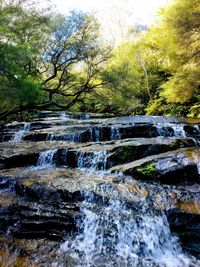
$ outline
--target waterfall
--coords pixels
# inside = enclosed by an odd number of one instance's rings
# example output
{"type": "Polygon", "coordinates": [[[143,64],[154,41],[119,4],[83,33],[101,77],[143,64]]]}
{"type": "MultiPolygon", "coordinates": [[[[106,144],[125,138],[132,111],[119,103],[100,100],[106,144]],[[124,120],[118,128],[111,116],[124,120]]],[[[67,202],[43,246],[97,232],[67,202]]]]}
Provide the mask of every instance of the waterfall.
{"type": "Polygon", "coordinates": [[[171,125],[172,128],[174,132],[174,135],[177,137],[181,137],[185,138],[186,136],[185,130],[184,129],[184,125],[171,125]]]}
{"type": "Polygon", "coordinates": [[[80,117],[81,120],[86,120],[90,119],[90,115],[86,114],[81,114],[80,117]]]}
{"type": "Polygon", "coordinates": [[[57,151],[57,149],[54,149],[50,150],[44,151],[39,154],[39,158],[38,159],[36,168],[40,169],[43,168],[52,168],[54,165],[54,160],[55,154],[57,151]]]}
{"type": "Polygon", "coordinates": [[[64,120],[69,119],[69,114],[68,116],[65,112],[61,112],[60,115],[60,119],[64,120]]]}
{"type": "Polygon", "coordinates": [[[54,139],[54,135],[49,133],[48,132],[46,139],[46,141],[53,141],[54,139]]]}
{"type": "Polygon", "coordinates": [[[112,126],[111,129],[110,140],[120,140],[121,139],[121,135],[119,131],[119,128],[116,126],[112,126]]]}
{"type": "Polygon", "coordinates": [[[200,135],[200,129],[198,125],[195,125],[193,126],[196,131],[197,131],[198,135],[200,135]]]}
{"type": "Polygon", "coordinates": [[[89,128],[90,136],[90,141],[99,142],[101,138],[101,130],[97,127],[91,127],[93,128],[89,128]]]}
{"type": "Polygon", "coordinates": [[[25,136],[25,135],[30,129],[31,128],[31,124],[29,123],[25,123],[23,127],[24,128],[15,133],[15,135],[11,138],[11,142],[13,142],[17,143],[22,141],[24,136],[25,136]]]}
{"type": "Polygon", "coordinates": [[[71,142],[80,142],[80,133],[76,132],[78,133],[64,135],[62,136],[57,135],[50,133],[47,134],[46,141],[53,141],[58,140],[56,141],[61,140],[71,142]]]}
{"type": "Polygon", "coordinates": [[[65,141],[74,142],[80,142],[80,134],[78,131],[77,133],[65,135],[64,138],[65,141]]]}
{"type": "Polygon", "coordinates": [[[173,136],[177,137],[181,137],[185,138],[186,136],[185,130],[184,129],[184,125],[178,124],[172,124],[168,123],[167,125],[163,124],[158,124],[154,126],[157,128],[157,133],[158,131],[159,136],[169,137],[173,136]],[[169,130],[171,129],[172,131],[169,130]]]}
{"type": "Polygon", "coordinates": [[[96,151],[94,152],[78,152],[77,161],[77,167],[81,169],[85,169],[86,168],[90,170],[91,171],[102,170],[102,171],[106,169],[107,157],[107,152],[105,151],[96,151]]]}
{"type": "Polygon", "coordinates": [[[200,147],[200,129],[198,125],[195,125],[193,126],[197,134],[198,139],[197,137],[196,139],[194,138],[193,137],[194,143],[195,141],[196,146],[200,147]]]}
{"type": "Polygon", "coordinates": [[[168,137],[172,137],[174,135],[174,131],[172,132],[168,129],[172,129],[168,127],[166,127],[162,124],[158,124],[156,125],[155,125],[157,132],[159,136],[168,137]]]}
{"type": "Polygon", "coordinates": [[[172,267],[189,267],[189,259],[183,255],[181,248],[176,237],[172,236],[167,220],[166,216],[153,210],[148,204],[148,209],[144,208],[136,212],[134,206],[127,205],[119,200],[110,200],[101,206],[93,200],[93,195],[91,191],[86,197],[81,207],[81,218],[76,222],[79,230],[77,235],[61,245],[60,249],[60,253],[65,253],[76,262],[76,267],[85,266],[89,267],[100,266],[111,267],[109,266],[138,267],[151,267],[155,266],[172,267]]]}

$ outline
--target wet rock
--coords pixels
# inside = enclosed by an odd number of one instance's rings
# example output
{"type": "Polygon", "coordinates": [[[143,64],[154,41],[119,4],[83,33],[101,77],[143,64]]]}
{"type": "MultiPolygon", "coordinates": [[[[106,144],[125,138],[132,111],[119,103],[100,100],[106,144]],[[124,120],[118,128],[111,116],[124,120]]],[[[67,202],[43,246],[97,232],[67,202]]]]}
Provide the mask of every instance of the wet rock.
{"type": "Polygon", "coordinates": [[[188,252],[199,258],[200,258],[200,214],[185,213],[179,209],[172,209],[167,212],[167,215],[171,230],[178,235],[181,241],[183,248],[188,252]]]}
{"type": "Polygon", "coordinates": [[[17,194],[21,196],[26,196],[27,199],[32,200],[48,202],[53,203],[60,203],[64,202],[69,203],[77,203],[82,200],[83,200],[83,196],[79,190],[71,191],[67,190],[66,186],[65,185],[65,179],[59,179],[57,185],[56,181],[52,181],[51,184],[42,183],[35,181],[35,182],[30,181],[30,185],[28,179],[26,182],[26,180],[21,183],[20,182],[16,183],[15,188],[17,194]],[[51,188],[56,184],[58,188],[51,188]]]}
{"type": "Polygon", "coordinates": [[[197,166],[198,162],[198,156],[199,150],[191,149],[181,149],[174,152],[170,152],[154,156],[151,156],[143,159],[119,166],[112,168],[112,172],[122,172],[127,175],[130,175],[136,179],[152,181],[157,181],[166,184],[179,184],[200,182],[200,179],[197,166]],[[191,158],[193,152],[196,158],[196,163],[195,159],[191,158]]]}
{"type": "Polygon", "coordinates": [[[185,131],[187,136],[189,137],[193,137],[197,138],[200,137],[200,129],[198,125],[194,126],[189,125],[185,125],[184,128],[185,131]]]}
{"type": "Polygon", "coordinates": [[[11,157],[3,159],[2,161],[4,168],[10,168],[23,166],[27,166],[36,165],[38,158],[38,154],[32,153],[31,154],[23,155],[18,155],[11,157]]]}
{"type": "Polygon", "coordinates": [[[18,219],[16,226],[10,228],[11,233],[15,236],[19,238],[46,238],[52,240],[63,239],[66,234],[71,233],[77,231],[75,220],[78,215],[78,210],[76,207],[67,205],[67,206],[52,203],[51,205],[34,203],[29,203],[29,205],[19,205],[14,207],[17,211],[18,219]]]}
{"type": "Polygon", "coordinates": [[[31,134],[27,134],[24,138],[25,141],[43,141],[47,140],[48,134],[49,133],[29,133],[31,134]]]}
{"type": "Polygon", "coordinates": [[[0,208],[0,224],[1,234],[9,232],[9,233],[18,238],[45,238],[53,240],[59,239],[63,239],[66,234],[77,231],[76,224],[76,220],[79,215],[78,197],[77,193],[71,194],[69,192],[51,191],[47,193],[48,189],[37,188],[32,188],[29,186],[22,186],[20,183],[15,185],[16,195],[16,203],[1,203],[0,208]],[[72,200],[77,202],[72,202],[72,200]]]}
{"type": "Polygon", "coordinates": [[[143,145],[141,141],[136,144],[130,142],[130,144],[123,143],[117,147],[117,146],[110,152],[112,152],[110,156],[108,156],[107,161],[107,165],[109,168],[113,166],[121,164],[126,163],[143,158],[153,155],[155,155],[163,153],[168,151],[175,150],[178,148],[189,147],[191,147],[195,145],[194,141],[191,139],[187,139],[183,140],[179,139],[174,140],[167,139],[169,140],[155,139],[152,138],[152,142],[150,138],[148,143],[147,141],[143,145]]]}
{"type": "MultiPolygon", "coordinates": [[[[194,147],[198,144],[200,120],[171,117],[153,117],[145,116],[110,118],[105,116],[90,114],[71,114],[67,117],[58,112],[42,112],[31,121],[30,131],[25,133],[20,143],[7,142],[24,127],[25,123],[13,123],[1,127],[0,148],[0,235],[12,239],[11,243],[37,259],[41,266],[51,266],[54,260],[48,258],[50,252],[54,252],[54,259],[58,259],[58,264],[62,263],[56,255],[59,248],[61,240],[73,240],[80,230],[78,225],[87,215],[87,211],[84,216],[84,208],[88,209],[88,221],[93,216],[98,216],[104,214],[103,220],[107,218],[113,227],[105,230],[105,245],[110,249],[109,244],[112,240],[112,235],[125,219],[129,222],[132,217],[137,220],[128,226],[139,226],[144,215],[148,215],[150,220],[156,216],[162,216],[164,210],[166,214],[172,231],[179,236],[184,250],[199,258],[199,214],[197,205],[188,205],[189,201],[200,201],[199,192],[199,149],[194,147]],[[36,166],[40,155],[49,151],[54,151],[51,164],[36,166]],[[115,225],[115,215],[119,216],[118,226],[115,225]],[[110,169],[114,174],[105,172],[105,169],[110,169]],[[191,188],[196,192],[190,192],[191,188]],[[86,200],[87,205],[83,206],[86,200]],[[101,173],[96,172],[100,169],[101,173]]],[[[144,241],[138,245],[138,254],[141,258],[141,266],[158,266],[153,262],[143,261],[144,241]]],[[[66,253],[69,262],[73,264],[73,259],[66,253]]],[[[159,243],[162,243],[163,234],[159,243]]],[[[103,228],[106,220],[102,224],[103,228]]],[[[159,227],[163,227],[163,223],[159,227]]]]}
{"type": "Polygon", "coordinates": [[[2,168],[10,168],[28,166],[36,166],[38,160],[41,153],[45,151],[55,150],[60,148],[62,147],[60,158],[58,154],[57,156],[57,151],[55,151],[55,158],[59,158],[56,162],[58,163],[59,159],[62,164],[62,156],[64,156],[65,148],[63,147],[70,147],[69,143],[63,142],[57,142],[54,141],[50,142],[31,142],[11,143],[9,142],[0,144],[0,163],[2,164],[2,168]]]}
{"type": "Polygon", "coordinates": [[[0,142],[5,142],[9,141],[12,137],[12,135],[13,134],[9,133],[5,132],[7,133],[1,132],[0,137],[0,142]]]}

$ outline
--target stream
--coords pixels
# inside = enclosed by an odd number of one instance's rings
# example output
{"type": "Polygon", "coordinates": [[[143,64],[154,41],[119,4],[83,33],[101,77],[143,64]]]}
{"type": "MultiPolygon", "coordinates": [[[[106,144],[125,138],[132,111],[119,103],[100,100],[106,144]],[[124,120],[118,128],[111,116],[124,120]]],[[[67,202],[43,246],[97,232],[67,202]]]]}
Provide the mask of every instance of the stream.
{"type": "Polygon", "coordinates": [[[132,117],[107,117],[101,114],[76,114],[61,112],[39,112],[31,122],[12,122],[1,127],[0,148],[0,266],[19,266],[88,267],[200,267],[200,151],[199,147],[200,135],[200,120],[187,118],[138,116],[132,117]]]}

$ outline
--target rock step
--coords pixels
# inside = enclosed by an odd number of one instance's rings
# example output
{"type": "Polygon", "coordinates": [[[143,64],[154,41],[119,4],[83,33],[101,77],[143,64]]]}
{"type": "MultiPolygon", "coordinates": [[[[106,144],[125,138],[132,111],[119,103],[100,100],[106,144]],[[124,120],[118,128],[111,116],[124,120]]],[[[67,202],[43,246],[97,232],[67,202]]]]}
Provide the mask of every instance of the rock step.
{"type": "MultiPolygon", "coordinates": [[[[74,233],[78,231],[76,222],[78,217],[80,216],[80,202],[84,200],[83,187],[79,187],[81,182],[77,181],[77,186],[70,185],[71,181],[72,173],[71,169],[52,170],[53,174],[42,171],[25,173],[21,170],[19,170],[18,174],[11,171],[7,175],[3,175],[4,179],[10,183],[15,181],[15,185],[12,189],[12,192],[15,192],[16,196],[15,195],[16,202],[12,204],[4,204],[0,205],[0,230],[1,234],[12,234],[13,237],[21,239],[37,239],[46,238],[50,240],[61,240],[74,233]],[[38,174],[41,172],[41,176],[38,174]]],[[[83,179],[83,174],[78,170],[76,174],[73,170],[74,175],[74,179],[83,179]]],[[[84,180],[85,185],[88,189],[88,185],[84,180]]],[[[16,168],[12,171],[16,172],[16,168]]],[[[93,188],[93,184],[91,184],[91,188],[93,188]]]]}
{"type": "MultiPolygon", "coordinates": [[[[35,141],[55,140],[77,142],[83,143],[86,142],[105,141],[121,139],[134,138],[148,138],[161,136],[166,137],[191,137],[200,140],[200,130],[199,125],[180,125],[174,124],[170,125],[164,124],[144,124],[138,123],[134,124],[120,124],[116,125],[112,124],[103,124],[99,123],[95,125],[83,123],[71,122],[57,122],[47,122],[43,123],[39,122],[35,122],[31,123],[30,130],[25,133],[22,140],[35,141]]],[[[10,125],[5,127],[2,131],[0,139],[0,142],[4,142],[12,139],[15,134],[24,128],[20,123],[19,125],[10,125]]]]}
{"type": "Polygon", "coordinates": [[[63,190],[63,184],[65,183],[65,179],[63,179],[60,188],[56,188],[56,182],[52,177],[53,182],[54,180],[55,187],[50,183],[51,177],[46,173],[46,182],[39,177],[34,177],[34,180],[30,179],[31,175],[27,177],[27,173],[24,173],[19,170],[20,175],[14,175],[10,172],[7,176],[3,175],[5,181],[10,184],[15,184],[10,190],[10,195],[15,193],[14,200],[16,201],[2,201],[3,196],[1,193],[0,218],[0,232],[5,235],[9,232],[13,236],[17,238],[24,238],[28,239],[39,238],[46,238],[50,240],[60,240],[70,233],[77,231],[76,220],[80,213],[79,202],[83,200],[81,193],[78,189],[73,192],[67,190],[66,186],[63,190]]]}
{"type": "Polygon", "coordinates": [[[167,217],[170,225],[171,231],[177,234],[181,240],[182,246],[186,251],[194,255],[200,259],[200,213],[198,214],[186,213],[178,209],[174,209],[167,212],[167,217]]]}
{"type": "MultiPolygon", "coordinates": [[[[158,129],[157,125],[143,125],[137,124],[132,126],[126,125],[128,126],[116,126],[118,127],[110,126],[104,126],[98,127],[100,126],[86,127],[81,132],[80,130],[75,132],[72,127],[71,133],[66,134],[63,129],[63,133],[58,134],[59,130],[57,132],[55,128],[52,132],[50,127],[45,133],[45,129],[41,132],[34,131],[29,133],[25,136],[24,140],[35,141],[47,140],[50,135],[52,140],[69,141],[79,142],[84,143],[84,142],[99,141],[107,141],[120,139],[135,138],[149,138],[161,136],[168,137],[179,136],[179,137],[183,136],[187,137],[200,138],[200,131],[199,126],[184,126],[182,132],[178,133],[172,127],[164,126],[158,129]]],[[[70,131],[70,128],[67,130],[70,131]]]]}
{"type": "Polygon", "coordinates": [[[199,167],[199,162],[200,152],[198,148],[184,148],[178,150],[144,158],[136,161],[111,168],[112,173],[121,172],[125,175],[131,175],[134,179],[150,181],[155,181],[160,182],[166,184],[175,184],[196,183],[200,183],[200,177],[198,169],[199,167]]]}
{"type": "MultiPolygon", "coordinates": [[[[160,214],[163,210],[167,215],[172,231],[180,236],[183,248],[190,253],[199,257],[199,216],[196,207],[190,211],[186,208],[178,209],[187,200],[199,200],[199,151],[195,148],[187,148],[197,146],[200,139],[200,121],[187,119],[152,117],[135,117],[102,119],[89,117],[64,118],[58,113],[48,113],[32,121],[30,129],[23,134],[16,143],[11,142],[0,144],[0,166],[5,169],[0,171],[0,233],[5,236],[10,236],[15,240],[22,239],[30,242],[44,238],[48,240],[62,240],[68,236],[72,237],[77,231],[77,220],[81,214],[81,204],[89,192],[93,191],[95,207],[92,211],[97,214],[103,210],[110,200],[123,200],[126,205],[134,210],[134,215],[140,214],[147,207],[146,213],[152,215],[152,210],[160,214]],[[98,170],[111,169],[115,174],[100,175],[91,172],[98,170]],[[51,159],[46,166],[40,157],[51,159]],[[197,192],[190,194],[188,188],[193,186],[197,192]],[[8,169],[20,166],[26,166],[26,168],[8,169]],[[181,199],[180,194],[189,193],[181,199]],[[76,167],[85,168],[85,170],[77,170],[76,167]],[[126,140],[126,138],[135,138],[135,140],[126,140]],[[166,187],[171,189],[168,195],[166,187]],[[65,168],[60,168],[64,165],[69,165],[65,168]],[[63,139],[67,142],[58,142],[63,139]],[[118,173],[124,173],[127,177],[118,173]],[[153,188],[151,193],[149,187],[153,188]],[[17,143],[20,140],[25,142],[17,143]],[[127,180],[131,184],[126,184],[127,180]]],[[[0,141],[9,141],[26,127],[23,123],[14,123],[1,128],[0,141]]]]}
{"type": "Polygon", "coordinates": [[[63,205],[58,205],[45,203],[43,204],[31,202],[25,204],[29,205],[28,210],[26,205],[21,204],[10,205],[6,212],[0,214],[0,225],[1,230],[8,231],[15,237],[20,238],[46,238],[55,240],[56,239],[63,239],[66,234],[77,231],[75,220],[79,213],[79,208],[74,209],[74,207],[70,209],[69,205],[65,208],[63,208],[63,205]],[[37,206],[37,209],[34,208],[37,206]]]}
{"type": "Polygon", "coordinates": [[[175,150],[178,148],[189,147],[195,146],[193,139],[185,139],[159,138],[143,139],[145,138],[139,140],[133,139],[111,142],[107,142],[91,143],[83,145],[77,145],[69,144],[66,142],[43,142],[37,143],[25,142],[21,144],[16,144],[10,143],[0,144],[0,161],[2,168],[10,168],[28,166],[36,166],[39,158],[42,152],[54,150],[55,152],[52,159],[52,163],[56,166],[61,166],[66,165],[73,168],[78,167],[88,167],[94,159],[95,155],[100,164],[104,163],[106,170],[118,164],[121,164],[129,162],[153,155],[159,154],[165,152],[175,150]],[[103,157],[97,157],[102,153],[104,153],[103,157]],[[82,165],[80,166],[80,160],[82,160],[82,165]],[[105,159],[105,163],[101,161],[105,159]]]}
{"type": "MultiPolygon", "coordinates": [[[[118,183],[113,183],[113,177],[109,176],[100,177],[98,179],[78,170],[74,170],[66,168],[58,169],[33,171],[27,173],[20,169],[7,170],[7,174],[2,175],[10,182],[15,180],[15,185],[12,189],[16,191],[17,204],[11,205],[1,206],[0,213],[0,230],[2,234],[9,231],[15,238],[24,239],[46,238],[49,240],[61,240],[69,234],[76,233],[77,230],[75,222],[80,214],[80,205],[84,198],[84,192],[94,191],[95,178],[100,191],[96,191],[95,203],[101,208],[103,199],[105,205],[105,188],[107,187],[108,191],[106,197],[111,197],[111,193],[117,188],[122,197],[126,197],[130,204],[134,209],[136,213],[140,211],[144,198],[149,198],[151,202],[157,199],[156,194],[153,199],[149,194],[148,187],[136,181],[130,184],[118,183]],[[134,198],[129,198],[127,192],[126,187],[134,198]],[[139,209],[137,211],[137,205],[139,205],[139,209]]],[[[199,214],[187,215],[184,221],[185,215],[184,210],[165,210],[168,205],[171,206],[170,202],[174,200],[167,199],[168,204],[164,210],[166,212],[172,231],[180,236],[183,248],[188,252],[198,257],[199,250],[197,238],[200,232],[199,225],[199,214]]],[[[187,192],[186,202],[198,195],[198,186],[194,195],[192,187],[184,187],[184,194],[187,192]]],[[[172,190],[168,185],[165,190],[171,190],[173,196],[175,191],[178,202],[182,191],[181,187],[172,190]]],[[[160,190],[164,190],[161,185],[155,185],[154,192],[157,190],[158,196],[160,190]]],[[[162,192],[163,199],[165,197],[162,192]]]]}

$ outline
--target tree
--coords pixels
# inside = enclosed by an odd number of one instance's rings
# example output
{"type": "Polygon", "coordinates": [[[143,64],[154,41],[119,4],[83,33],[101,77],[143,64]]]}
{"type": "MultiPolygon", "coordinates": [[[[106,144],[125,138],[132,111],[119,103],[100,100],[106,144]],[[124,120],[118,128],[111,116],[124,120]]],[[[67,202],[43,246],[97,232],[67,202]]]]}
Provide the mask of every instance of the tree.
{"type": "Polygon", "coordinates": [[[127,41],[122,43],[116,47],[113,51],[113,56],[109,62],[107,63],[106,68],[102,71],[102,75],[103,79],[109,82],[106,88],[102,92],[103,99],[99,98],[99,104],[103,112],[110,110],[117,114],[128,114],[132,113],[134,109],[140,106],[143,98],[147,98],[146,97],[145,87],[144,90],[141,86],[141,81],[144,75],[143,70],[139,64],[136,56],[137,50],[135,44],[131,41],[127,41]]]}
{"type": "Polygon", "coordinates": [[[109,50],[103,47],[100,42],[98,34],[99,26],[97,21],[92,15],[81,12],[73,12],[66,18],[60,15],[53,16],[50,14],[41,14],[37,9],[27,8],[28,0],[18,2],[12,1],[11,3],[2,5],[0,10],[0,14],[2,25],[7,25],[1,27],[0,54],[2,64],[0,66],[0,78],[1,82],[0,89],[2,97],[1,101],[2,105],[2,110],[0,117],[2,119],[9,115],[19,111],[40,109],[52,107],[63,108],[67,109],[78,101],[84,101],[83,96],[98,88],[105,83],[99,78],[99,69],[103,63],[109,56],[109,50]]]}
{"type": "Polygon", "coordinates": [[[4,117],[10,112],[14,112],[20,109],[25,105],[35,104],[40,97],[41,93],[39,89],[39,83],[40,81],[36,71],[36,63],[44,41],[49,33],[49,29],[50,17],[48,13],[43,12],[40,14],[35,8],[31,6],[27,9],[27,4],[35,4],[30,1],[16,1],[2,1],[0,5],[0,88],[1,100],[0,116],[4,117]]]}
{"type": "Polygon", "coordinates": [[[200,13],[200,0],[174,0],[169,6],[161,11],[158,27],[154,28],[154,32],[160,33],[162,37],[159,41],[159,48],[164,57],[169,63],[169,69],[171,72],[171,76],[167,82],[162,85],[162,91],[161,95],[165,97],[168,102],[183,103],[191,100],[195,96],[199,95],[200,78],[199,80],[200,72],[199,66],[200,62],[200,19],[199,21],[200,13]]]}
{"type": "MultiPolygon", "coordinates": [[[[163,114],[172,115],[186,115],[192,105],[199,109],[199,105],[195,105],[199,100],[200,79],[199,81],[200,69],[199,70],[200,32],[199,30],[200,26],[199,19],[200,13],[200,0],[174,0],[167,7],[160,10],[159,16],[156,22],[140,39],[138,42],[140,48],[141,56],[144,59],[148,75],[149,89],[153,98],[146,110],[147,114],[159,115],[163,114]]],[[[192,109],[193,114],[195,114],[194,109],[192,109]]]]}
{"type": "MultiPolygon", "coordinates": [[[[164,70],[161,63],[163,61],[158,62],[158,56],[154,52],[149,43],[149,36],[147,39],[147,29],[142,27],[131,28],[129,40],[120,44],[113,51],[113,58],[108,62],[107,66],[103,72],[104,79],[110,81],[104,94],[108,98],[106,102],[110,103],[108,108],[113,110],[117,113],[126,114],[145,114],[145,109],[157,96],[157,91],[160,85],[166,81],[168,75],[164,70]]],[[[104,100],[102,104],[106,101],[104,100]]]]}
{"type": "Polygon", "coordinates": [[[50,37],[45,47],[38,70],[39,73],[42,74],[43,79],[42,86],[43,91],[47,92],[49,96],[49,101],[54,105],[60,107],[68,108],[78,101],[83,101],[82,95],[90,92],[104,84],[99,77],[99,71],[103,64],[109,57],[109,50],[101,45],[99,38],[99,25],[97,21],[93,16],[79,12],[80,13],[74,12],[68,17],[62,19],[50,37]],[[61,97],[59,96],[65,97],[64,101],[66,105],[60,105],[57,101],[57,97],[61,97]]]}

